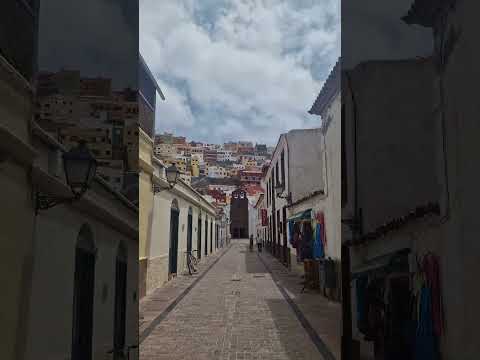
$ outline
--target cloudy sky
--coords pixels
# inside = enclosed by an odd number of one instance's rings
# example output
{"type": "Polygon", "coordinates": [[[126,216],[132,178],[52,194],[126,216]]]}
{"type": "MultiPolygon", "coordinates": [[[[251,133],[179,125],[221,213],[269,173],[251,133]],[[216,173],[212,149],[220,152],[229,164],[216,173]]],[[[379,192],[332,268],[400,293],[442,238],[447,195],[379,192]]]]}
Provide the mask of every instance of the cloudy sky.
{"type": "Polygon", "coordinates": [[[247,140],[275,145],[279,135],[289,129],[318,127],[321,119],[307,113],[340,53],[340,41],[339,0],[140,0],[140,50],[164,92],[166,101],[157,100],[157,112],[156,125],[157,132],[170,131],[187,136],[190,140],[205,141],[218,143],[231,140],[247,140]]]}

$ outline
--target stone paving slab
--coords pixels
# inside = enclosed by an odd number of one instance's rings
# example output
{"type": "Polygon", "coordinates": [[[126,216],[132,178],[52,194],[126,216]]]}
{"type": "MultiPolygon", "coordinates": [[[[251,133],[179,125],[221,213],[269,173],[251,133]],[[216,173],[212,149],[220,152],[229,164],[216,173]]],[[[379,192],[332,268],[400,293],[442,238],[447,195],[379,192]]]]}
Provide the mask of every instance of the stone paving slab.
{"type": "Polygon", "coordinates": [[[219,249],[217,252],[202,258],[197,266],[198,270],[197,274],[190,275],[187,273],[178,275],[178,276],[167,283],[164,286],[153,291],[140,300],[139,305],[139,332],[140,336],[151,324],[153,320],[161,314],[190,286],[206,271],[207,271],[212,264],[227,251],[229,246],[219,249]]]}
{"type": "MultiPolygon", "coordinates": [[[[140,345],[140,359],[178,360],[182,359],[201,360],[257,360],[297,360],[324,359],[316,345],[294,313],[265,265],[257,255],[248,251],[248,241],[232,241],[231,247],[217,262],[156,326],[150,328],[148,335],[140,345]]],[[[166,304],[173,295],[173,290],[163,288],[157,290],[142,302],[143,309],[142,314],[162,308],[150,304],[164,303],[163,307],[168,308],[166,304]]]]}
{"type": "Polygon", "coordinates": [[[274,257],[269,252],[263,252],[259,255],[273,273],[275,278],[279,283],[287,292],[289,296],[303,314],[329,350],[336,359],[341,359],[341,342],[342,312],[341,303],[332,301],[326,298],[317,291],[307,289],[304,293],[300,293],[303,287],[301,277],[297,275],[292,276],[292,273],[274,257]]]}

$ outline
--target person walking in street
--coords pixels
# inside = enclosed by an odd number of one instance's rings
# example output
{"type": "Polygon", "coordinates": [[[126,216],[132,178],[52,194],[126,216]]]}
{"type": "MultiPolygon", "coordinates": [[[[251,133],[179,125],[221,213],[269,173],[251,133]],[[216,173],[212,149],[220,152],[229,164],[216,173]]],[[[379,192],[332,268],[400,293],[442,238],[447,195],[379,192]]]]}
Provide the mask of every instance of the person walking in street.
{"type": "Polygon", "coordinates": [[[250,246],[249,244],[250,248],[251,253],[253,250],[253,235],[250,235],[250,246]]]}
{"type": "Polygon", "coordinates": [[[258,252],[262,252],[262,241],[258,235],[257,237],[257,242],[258,252]]]}

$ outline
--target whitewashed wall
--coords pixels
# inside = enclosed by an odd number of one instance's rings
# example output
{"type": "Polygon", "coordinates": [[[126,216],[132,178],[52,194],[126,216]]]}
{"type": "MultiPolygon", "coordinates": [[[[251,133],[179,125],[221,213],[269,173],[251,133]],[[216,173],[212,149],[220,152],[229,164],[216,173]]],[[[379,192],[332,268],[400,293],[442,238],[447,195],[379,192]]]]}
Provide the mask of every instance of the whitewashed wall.
{"type": "Polygon", "coordinates": [[[127,275],[127,306],[126,341],[127,345],[137,345],[138,303],[137,285],[138,281],[138,240],[124,234],[88,215],[66,207],[61,208],[53,208],[37,217],[35,229],[35,255],[32,291],[30,301],[31,310],[29,324],[28,342],[26,348],[26,359],[63,359],[70,358],[72,334],[72,316],[76,242],[82,225],[88,225],[93,233],[93,239],[98,250],[95,271],[93,355],[95,359],[105,359],[106,353],[113,348],[113,333],[115,278],[115,261],[119,242],[123,243],[128,252],[127,275]],[[101,297],[106,288],[106,298],[101,297]]]}
{"type": "MultiPolygon", "coordinates": [[[[325,215],[325,222],[327,233],[327,242],[326,255],[338,260],[341,258],[341,97],[339,92],[330,105],[326,110],[323,118],[331,117],[331,121],[324,137],[325,144],[324,157],[324,165],[325,172],[324,176],[326,185],[325,188],[325,209],[323,210],[325,215]]],[[[321,209],[316,207],[317,211],[321,209]]]]}
{"type": "Polygon", "coordinates": [[[324,189],[324,167],[323,142],[321,129],[296,130],[290,131],[287,136],[289,155],[289,165],[290,181],[289,188],[292,193],[292,201],[294,202],[310,194],[315,191],[324,189]]]}
{"type": "MultiPolygon", "coordinates": [[[[177,271],[181,273],[187,270],[186,260],[187,242],[188,212],[190,207],[192,208],[192,246],[193,254],[198,258],[197,246],[198,234],[198,219],[200,214],[202,220],[201,233],[201,245],[202,259],[204,258],[205,244],[205,219],[207,216],[208,222],[207,236],[208,252],[210,255],[210,223],[213,222],[212,247],[214,253],[215,249],[215,225],[216,223],[212,207],[200,206],[184,196],[169,190],[164,190],[154,196],[154,205],[151,234],[148,240],[149,257],[147,273],[147,293],[163,285],[168,281],[170,234],[170,213],[173,200],[177,200],[180,212],[179,217],[178,244],[177,271]]],[[[198,196],[187,186],[179,184],[182,193],[193,197],[198,196]]]]}

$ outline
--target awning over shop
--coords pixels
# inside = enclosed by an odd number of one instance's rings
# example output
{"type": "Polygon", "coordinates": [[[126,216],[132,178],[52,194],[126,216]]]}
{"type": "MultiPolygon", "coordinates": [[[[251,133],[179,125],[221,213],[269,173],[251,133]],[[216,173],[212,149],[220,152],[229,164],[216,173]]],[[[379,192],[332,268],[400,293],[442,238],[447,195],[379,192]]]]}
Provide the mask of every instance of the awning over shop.
{"type": "Polygon", "coordinates": [[[359,277],[366,275],[371,272],[380,270],[381,269],[388,269],[386,268],[408,271],[408,254],[410,253],[410,249],[407,248],[388,254],[377,257],[358,266],[353,268],[351,274],[351,279],[355,280],[359,277]]]}
{"type": "Polygon", "coordinates": [[[312,216],[311,217],[312,209],[309,209],[299,213],[288,219],[289,222],[294,222],[302,220],[311,220],[312,216]]]}

